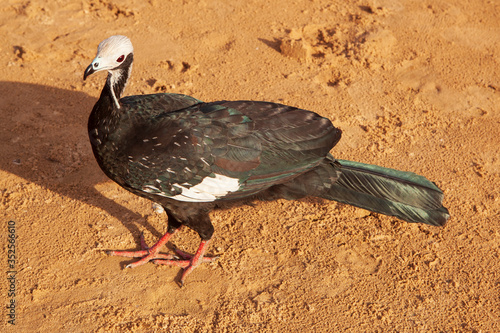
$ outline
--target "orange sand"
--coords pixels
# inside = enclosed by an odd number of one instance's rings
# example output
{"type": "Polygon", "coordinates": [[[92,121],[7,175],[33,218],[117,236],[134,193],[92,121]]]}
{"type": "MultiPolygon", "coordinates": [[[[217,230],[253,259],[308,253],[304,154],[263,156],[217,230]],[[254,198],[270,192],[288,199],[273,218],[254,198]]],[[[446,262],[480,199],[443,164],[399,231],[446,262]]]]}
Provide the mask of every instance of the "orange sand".
{"type": "MultiPolygon", "coordinates": [[[[1,332],[347,332],[500,332],[500,63],[500,7],[497,1],[467,1],[367,0],[362,1],[300,0],[296,1],[230,0],[181,1],[137,0],[26,1],[6,0],[0,4],[0,237],[2,243],[0,293],[1,332]],[[242,99],[274,101],[317,111],[343,130],[343,138],[332,152],[336,157],[416,172],[436,182],[445,192],[444,202],[453,216],[444,228],[412,224],[340,204],[313,200],[261,203],[211,214],[217,232],[208,253],[220,255],[218,262],[201,266],[190,275],[184,288],[178,288],[179,269],[150,264],[131,270],[123,270],[127,259],[105,256],[104,249],[137,249],[141,230],[151,244],[166,230],[165,217],[152,211],[151,203],[132,195],[108,180],[94,162],[87,136],[86,121],[104,83],[104,73],[82,81],[84,69],[94,57],[98,43],[114,33],[130,36],[135,48],[135,64],[127,95],[164,91],[188,94],[203,100],[242,99]],[[16,326],[8,325],[7,221],[16,220],[16,326]]],[[[187,229],[173,238],[173,244],[193,252],[200,238],[187,229]]]]}

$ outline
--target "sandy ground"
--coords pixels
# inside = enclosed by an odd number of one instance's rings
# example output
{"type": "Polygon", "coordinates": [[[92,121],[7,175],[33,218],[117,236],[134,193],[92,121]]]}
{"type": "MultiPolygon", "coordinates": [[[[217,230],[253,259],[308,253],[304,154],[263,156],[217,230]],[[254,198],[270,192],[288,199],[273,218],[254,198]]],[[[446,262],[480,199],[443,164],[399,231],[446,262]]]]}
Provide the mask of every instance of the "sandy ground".
{"type": "MultiPolygon", "coordinates": [[[[223,0],[188,1],[133,0],[27,1],[4,0],[0,5],[0,136],[1,305],[1,331],[32,332],[396,332],[500,332],[500,5],[498,1],[420,0],[305,1],[223,0]],[[123,270],[127,259],[105,256],[104,249],[137,249],[141,231],[152,244],[166,229],[166,217],[153,211],[150,203],[119,188],[100,171],[92,155],[86,131],[86,121],[104,83],[105,73],[82,81],[83,71],[94,57],[98,43],[112,34],[129,35],[135,46],[134,73],[125,94],[140,94],[166,91],[191,95],[203,100],[242,99],[274,101],[313,110],[326,117],[343,130],[343,139],[331,152],[337,157],[417,172],[436,182],[445,192],[444,203],[453,216],[444,228],[412,224],[340,204],[313,200],[269,202],[212,213],[216,234],[208,253],[220,255],[218,262],[201,266],[191,274],[184,289],[178,288],[179,269],[150,264],[131,270],[123,270]],[[8,268],[8,235],[16,233],[14,267],[8,268]],[[15,300],[15,325],[8,324],[11,300],[15,300]],[[10,220],[15,221],[15,228],[7,229],[10,220]],[[16,297],[8,296],[13,286],[16,297]]],[[[194,251],[200,238],[193,232],[185,229],[172,243],[188,251],[194,251]]]]}

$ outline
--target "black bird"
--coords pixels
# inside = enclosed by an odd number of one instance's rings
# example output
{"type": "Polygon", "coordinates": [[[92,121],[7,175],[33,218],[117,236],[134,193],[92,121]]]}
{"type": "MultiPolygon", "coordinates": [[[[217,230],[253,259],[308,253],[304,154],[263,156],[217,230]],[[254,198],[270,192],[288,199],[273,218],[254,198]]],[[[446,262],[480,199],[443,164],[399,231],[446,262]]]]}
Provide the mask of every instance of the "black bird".
{"type": "Polygon", "coordinates": [[[101,94],[91,113],[88,124],[90,140],[96,160],[106,175],[125,189],[163,206],[168,217],[168,229],[164,236],[150,249],[141,238],[142,251],[108,251],[110,255],[142,258],[126,267],[135,267],[150,261],[160,264],[176,265],[185,268],[179,283],[183,284],[187,275],[202,262],[211,259],[203,257],[214,231],[208,212],[221,203],[240,204],[252,199],[271,200],[282,198],[292,200],[310,196],[333,200],[363,208],[375,212],[398,217],[402,220],[440,226],[444,225],[449,217],[447,209],[442,206],[443,192],[433,183],[417,174],[354,162],[335,159],[328,153],[341,137],[341,131],[335,128],[330,121],[313,112],[275,103],[251,101],[223,101],[207,103],[186,95],[162,93],[147,95],[121,97],[130,75],[133,61],[133,47],[128,37],[115,35],[99,43],[96,57],[84,72],[84,79],[96,71],[108,70],[108,76],[101,94]],[[179,257],[159,253],[160,249],[184,225],[196,231],[201,238],[201,243],[194,257],[179,251],[179,257]]]}

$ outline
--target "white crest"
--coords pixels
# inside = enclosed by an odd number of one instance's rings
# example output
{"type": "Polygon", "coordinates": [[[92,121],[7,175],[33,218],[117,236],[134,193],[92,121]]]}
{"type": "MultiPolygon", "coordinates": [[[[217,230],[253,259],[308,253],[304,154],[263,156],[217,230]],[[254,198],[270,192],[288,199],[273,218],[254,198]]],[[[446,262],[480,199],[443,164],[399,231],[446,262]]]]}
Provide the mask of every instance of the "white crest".
{"type": "Polygon", "coordinates": [[[128,55],[129,53],[133,53],[133,47],[131,42],[129,38],[125,36],[121,35],[114,35],[104,40],[99,44],[97,52],[97,57],[105,58],[123,55],[128,55]]]}

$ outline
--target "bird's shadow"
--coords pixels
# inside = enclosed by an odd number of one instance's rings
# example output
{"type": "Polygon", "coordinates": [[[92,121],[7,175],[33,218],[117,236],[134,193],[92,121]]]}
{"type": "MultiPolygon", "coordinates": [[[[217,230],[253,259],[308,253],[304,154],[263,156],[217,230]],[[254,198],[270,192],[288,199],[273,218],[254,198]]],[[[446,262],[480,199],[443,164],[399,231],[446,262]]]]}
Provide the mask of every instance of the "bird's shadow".
{"type": "MultiPolygon", "coordinates": [[[[93,156],[87,133],[87,120],[96,98],[81,92],[34,84],[16,82],[0,81],[0,148],[0,169],[59,194],[99,208],[119,220],[135,237],[140,234],[137,224],[141,224],[156,237],[161,237],[160,233],[147,222],[147,218],[120,205],[105,196],[96,189],[97,184],[109,181],[99,168],[93,156]]],[[[13,189],[1,189],[4,193],[17,190],[13,189]]],[[[90,221],[81,221],[81,223],[93,223],[90,221]]]]}

